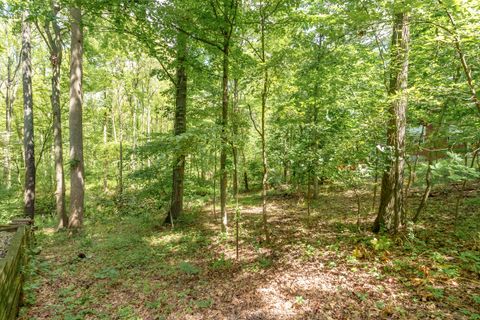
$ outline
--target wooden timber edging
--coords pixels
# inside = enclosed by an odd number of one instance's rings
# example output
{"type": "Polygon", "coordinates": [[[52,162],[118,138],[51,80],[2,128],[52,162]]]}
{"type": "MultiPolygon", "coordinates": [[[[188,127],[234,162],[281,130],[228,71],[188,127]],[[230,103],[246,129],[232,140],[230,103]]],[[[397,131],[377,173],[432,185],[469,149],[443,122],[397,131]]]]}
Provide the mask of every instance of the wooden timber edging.
{"type": "Polygon", "coordinates": [[[0,320],[7,320],[16,319],[21,300],[23,283],[24,279],[23,270],[26,265],[28,256],[27,251],[31,236],[31,232],[30,221],[22,219],[12,221],[11,225],[0,225],[0,232],[15,232],[11,240],[5,257],[0,260],[0,320]]]}

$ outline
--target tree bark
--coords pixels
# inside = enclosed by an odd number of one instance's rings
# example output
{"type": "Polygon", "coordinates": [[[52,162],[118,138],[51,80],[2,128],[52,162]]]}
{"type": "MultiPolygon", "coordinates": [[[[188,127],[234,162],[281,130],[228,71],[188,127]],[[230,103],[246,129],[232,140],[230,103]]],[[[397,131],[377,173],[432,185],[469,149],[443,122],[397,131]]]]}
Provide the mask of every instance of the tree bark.
{"type": "Polygon", "coordinates": [[[233,175],[233,182],[232,180],[233,188],[233,196],[236,198],[238,194],[238,144],[237,146],[238,124],[238,79],[233,79],[234,85],[233,91],[234,91],[233,97],[234,96],[232,107],[232,132],[234,137],[232,145],[232,152],[234,168],[233,175]]]}
{"type": "Polygon", "coordinates": [[[120,202],[120,206],[122,204],[123,186],[123,122],[122,111],[123,99],[120,98],[120,92],[118,92],[118,115],[119,137],[119,144],[118,167],[118,176],[117,193],[119,197],[120,202]]]}
{"type": "Polygon", "coordinates": [[[246,192],[250,192],[248,180],[247,165],[245,154],[243,150],[242,149],[243,167],[243,176],[244,188],[246,192]]]}
{"type": "MultiPolygon", "coordinates": [[[[16,97],[17,83],[16,79],[20,64],[21,59],[18,58],[16,49],[12,56],[7,55],[7,77],[5,85],[5,137],[4,160],[4,184],[8,190],[11,186],[12,180],[12,164],[14,161],[10,148],[12,132],[13,115],[13,105],[16,97]]],[[[11,46],[9,42],[9,29],[5,28],[6,47],[10,50],[11,46]]]]}
{"type": "Polygon", "coordinates": [[[11,188],[11,172],[12,170],[11,165],[11,161],[10,144],[12,132],[13,114],[13,105],[15,98],[15,90],[16,86],[15,83],[15,79],[18,68],[18,66],[12,74],[12,69],[13,61],[9,55],[7,58],[7,78],[6,82],[5,105],[6,109],[5,110],[5,126],[6,132],[5,137],[4,160],[4,181],[7,188],[11,188]]]}
{"type": "Polygon", "coordinates": [[[61,31],[56,20],[59,10],[58,5],[53,1],[51,5],[52,14],[53,18],[45,23],[45,32],[47,36],[46,40],[50,51],[50,60],[52,68],[51,87],[51,102],[53,118],[54,151],[55,179],[55,183],[56,213],[59,221],[58,228],[63,228],[68,226],[68,219],[65,206],[65,181],[63,165],[63,154],[61,116],[61,105],[60,101],[61,95],[61,87],[60,82],[61,74],[62,52],[61,31]],[[52,30],[49,28],[51,23],[52,30]]]}
{"type": "Polygon", "coordinates": [[[261,96],[262,105],[261,112],[261,135],[262,157],[263,176],[262,181],[262,209],[263,229],[267,243],[270,243],[270,237],[268,227],[267,207],[267,203],[266,196],[267,198],[268,178],[268,165],[267,161],[266,140],[265,130],[266,110],[268,91],[269,76],[268,71],[266,64],[265,39],[265,32],[266,18],[263,12],[261,19],[261,53],[263,68],[263,86],[261,96]]]}
{"type": "Polygon", "coordinates": [[[405,137],[407,98],[408,72],[409,32],[409,25],[408,16],[406,12],[395,13],[392,40],[392,54],[389,90],[389,95],[392,99],[389,111],[390,117],[387,133],[387,144],[393,154],[393,159],[390,159],[382,178],[382,184],[378,214],[373,226],[373,231],[378,233],[381,229],[393,233],[397,233],[401,221],[401,217],[403,210],[403,185],[405,146],[405,137]]]}
{"type": "MultiPolygon", "coordinates": [[[[103,134],[103,141],[104,147],[103,158],[104,156],[103,163],[103,191],[105,194],[108,190],[108,153],[107,149],[108,137],[108,127],[107,129],[108,121],[108,115],[106,110],[104,113],[103,134]]],[[[106,92],[105,94],[105,100],[106,98],[106,92]]]]}
{"type": "MultiPolygon", "coordinates": [[[[187,44],[187,36],[179,31],[177,38],[177,54],[176,77],[176,99],[174,131],[174,136],[180,136],[186,132],[186,119],[187,97],[187,79],[186,66],[187,44]]],[[[184,181],[185,169],[185,163],[186,157],[185,153],[182,151],[175,156],[173,167],[171,205],[167,216],[165,222],[169,222],[173,225],[173,220],[177,219],[182,214],[183,208],[184,181]]]]}
{"type": "Polygon", "coordinates": [[[22,19],[22,63],[23,85],[24,117],[24,147],[25,171],[24,206],[24,211],[25,215],[32,219],[34,218],[35,202],[35,184],[36,174],[34,150],[34,133],[33,110],[32,76],[31,51],[31,33],[30,24],[28,21],[29,15],[28,11],[24,11],[22,19]]]}
{"type": "Polygon", "coordinates": [[[83,62],[83,34],[82,17],[81,8],[70,7],[71,23],[71,44],[70,79],[70,99],[69,118],[70,136],[70,183],[71,187],[70,202],[70,211],[69,228],[81,228],[83,224],[84,208],[84,173],[83,140],[82,106],[83,102],[82,92],[83,62]]]}
{"type": "Polygon", "coordinates": [[[223,53],[223,58],[222,95],[222,107],[221,130],[221,140],[220,163],[220,208],[222,219],[222,231],[226,232],[228,229],[228,215],[226,209],[227,187],[227,173],[226,169],[227,149],[228,139],[227,135],[228,115],[228,111],[229,95],[228,90],[229,68],[229,53],[230,37],[225,30],[224,34],[223,53]]]}

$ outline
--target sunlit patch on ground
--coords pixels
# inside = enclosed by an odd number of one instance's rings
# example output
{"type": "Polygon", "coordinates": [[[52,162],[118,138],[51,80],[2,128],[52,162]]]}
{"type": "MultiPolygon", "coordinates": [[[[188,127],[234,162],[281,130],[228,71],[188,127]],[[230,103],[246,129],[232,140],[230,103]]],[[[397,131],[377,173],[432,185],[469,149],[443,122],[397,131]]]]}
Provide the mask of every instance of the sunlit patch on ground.
{"type": "MultiPolygon", "coordinates": [[[[480,286],[474,260],[479,249],[475,239],[478,228],[478,212],[464,214],[456,225],[451,221],[452,200],[439,197],[432,200],[423,223],[416,227],[414,238],[403,237],[391,238],[374,235],[367,230],[373,217],[369,212],[371,205],[370,193],[361,192],[362,202],[365,208],[358,225],[355,196],[339,191],[321,193],[320,198],[312,203],[312,215],[307,216],[305,204],[292,197],[270,197],[268,209],[269,227],[273,244],[265,243],[261,221],[262,207],[257,194],[243,195],[240,201],[242,207],[239,226],[239,260],[236,259],[236,229],[232,215],[228,236],[220,231],[220,220],[212,215],[211,207],[188,213],[183,222],[177,223],[174,229],[161,226],[157,218],[146,216],[112,216],[92,222],[82,235],[73,236],[49,228],[37,233],[42,252],[35,260],[35,276],[28,281],[26,291],[26,307],[22,309],[21,319],[241,319],[247,320],[312,319],[473,319],[480,308],[480,286]],[[84,253],[86,258],[80,258],[78,253],[84,253]]],[[[233,216],[234,206],[229,211],[233,216]]]]}

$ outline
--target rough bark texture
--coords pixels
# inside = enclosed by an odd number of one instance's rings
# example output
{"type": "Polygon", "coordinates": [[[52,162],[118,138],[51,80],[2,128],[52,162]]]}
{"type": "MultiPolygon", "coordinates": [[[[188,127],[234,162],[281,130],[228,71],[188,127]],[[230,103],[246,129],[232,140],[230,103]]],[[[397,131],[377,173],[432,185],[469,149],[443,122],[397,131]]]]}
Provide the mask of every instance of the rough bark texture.
{"type": "Polygon", "coordinates": [[[50,51],[50,60],[52,68],[51,87],[51,102],[53,118],[54,157],[55,173],[55,181],[56,213],[59,220],[58,228],[68,227],[68,218],[66,213],[65,196],[65,181],[63,163],[63,154],[61,118],[61,105],[60,101],[61,93],[60,78],[61,74],[62,52],[61,31],[55,19],[59,10],[58,6],[52,3],[52,14],[54,18],[51,22],[53,33],[50,27],[50,22],[46,23],[45,28],[48,44],[50,51]]]}
{"type": "Polygon", "coordinates": [[[403,208],[403,180],[404,170],[406,111],[407,103],[408,65],[409,37],[409,28],[408,15],[405,13],[397,13],[394,18],[394,22],[391,51],[392,57],[390,69],[390,74],[389,95],[392,100],[389,111],[390,117],[387,133],[387,144],[391,151],[391,156],[389,161],[383,174],[379,209],[377,217],[374,223],[373,229],[376,233],[382,229],[389,232],[395,233],[400,225],[403,208]]]}
{"type": "Polygon", "coordinates": [[[35,178],[36,172],[35,168],[34,145],[34,134],[33,111],[32,80],[31,49],[31,31],[29,22],[27,21],[29,13],[24,11],[22,25],[22,63],[23,85],[24,117],[24,140],[25,168],[24,203],[24,211],[25,215],[33,219],[35,206],[35,178]]]}
{"type": "Polygon", "coordinates": [[[71,22],[71,53],[70,76],[70,104],[69,115],[70,137],[70,182],[71,186],[70,203],[70,211],[69,228],[78,228],[82,227],[84,211],[84,174],[83,141],[82,106],[83,102],[82,91],[82,80],[83,72],[82,68],[83,52],[83,33],[81,9],[77,8],[70,8],[71,22]]]}
{"type": "MultiPolygon", "coordinates": [[[[187,78],[186,67],[187,39],[185,34],[179,33],[177,37],[177,56],[176,79],[176,98],[174,130],[175,136],[179,136],[186,132],[186,119],[187,97],[187,78]]],[[[177,219],[181,214],[183,210],[184,177],[185,169],[185,161],[186,157],[183,152],[176,156],[173,166],[172,189],[172,193],[170,209],[166,221],[172,223],[171,219],[177,219]]]]}

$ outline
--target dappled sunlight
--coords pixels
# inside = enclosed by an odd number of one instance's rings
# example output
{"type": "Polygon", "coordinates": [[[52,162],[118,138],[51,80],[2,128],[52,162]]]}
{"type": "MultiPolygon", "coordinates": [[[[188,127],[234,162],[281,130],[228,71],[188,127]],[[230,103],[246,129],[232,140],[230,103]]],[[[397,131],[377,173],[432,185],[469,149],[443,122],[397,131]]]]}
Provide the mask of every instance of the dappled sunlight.
{"type": "MultiPolygon", "coordinates": [[[[355,204],[356,198],[343,197],[343,191],[330,194],[325,193],[311,204],[316,212],[308,217],[304,207],[298,205],[296,197],[290,199],[268,197],[268,214],[272,243],[265,243],[261,218],[262,210],[261,203],[254,205],[240,198],[241,216],[239,227],[239,255],[237,260],[235,223],[232,216],[228,235],[220,232],[220,218],[213,216],[210,207],[185,213],[183,220],[176,223],[173,229],[158,223],[158,219],[144,216],[109,216],[97,221],[90,221],[84,234],[71,238],[64,234],[57,234],[53,228],[41,228],[45,248],[41,253],[47,273],[42,275],[46,280],[37,292],[37,302],[29,310],[29,314],[45,314],[46,319],[54,317],[56,312],[46,300],[58,305],[72,297],[82,297],[91,308],[112,316],[122,310],[134,318],[153,319],[160,313],[167,319],[261,319],[266,320],[289,319],[340,319],[383,318],[406,319],[411,312],[424,315],[434,312],[448,314],[449,310],[436,298],[439,293],[468,301],[463,292],[478,290],[479,285],[456,276],[459,267],[448,266],[449,260],[439,263],[432,262],[427,253],[413,258],[392,240],[372,235],[365,227],[372,217],[364,215],[365,222],[358,231],[356,212],[348,207],[355,204]],[[444,269],[455,274],[451,279],[436,275],[444,269]],[[48,274],[56,274],[51,280],[48,274]]],[[[419,225],[416,232],[429,233],[427,226],[419,225]]],[[[233,214],[235,206],[229,205],[229,212],[233,214]]],[[[365,204],[369,197],[362,196],[365,204]]]]}
{"type": "Polygon", "coordinates": [[[51,237],[55,235],[57,230],[55,228],[49,227],[45,227],[47,228],[41,228],[39,231],[44,235],[51,237]]]}
{"type": "Polygon", "coordinates": [[[182,233],[168,233],[170,234],[154,235],[144,238],[147,243],[152,246],[160,246],[164,245],[168,243],[177,243],[181,241],[184,236],[182,233]]]}

